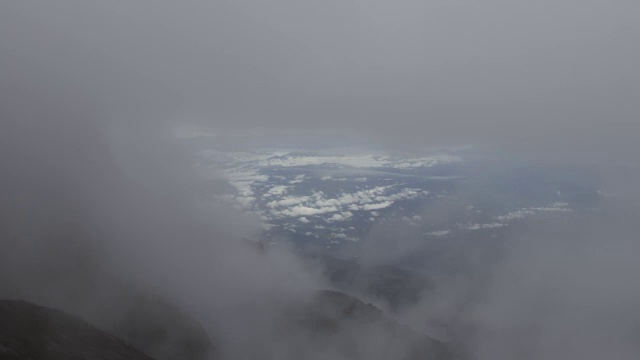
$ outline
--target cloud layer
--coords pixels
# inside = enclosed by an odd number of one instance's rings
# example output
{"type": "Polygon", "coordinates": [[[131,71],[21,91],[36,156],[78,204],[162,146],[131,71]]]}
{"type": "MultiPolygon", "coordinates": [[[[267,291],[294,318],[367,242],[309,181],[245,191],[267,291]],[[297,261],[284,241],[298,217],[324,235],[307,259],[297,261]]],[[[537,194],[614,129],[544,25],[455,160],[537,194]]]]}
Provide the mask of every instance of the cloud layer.
{"type": "Polygon", "coordinates": [[[144,113],[152,106],[164,117],[225,133],[261,128],[267,131],[300,131],[326,129],[361,133],[396,147],[432,144],[490,144],[537,153],[553,153],[588,162],[605,151],[628,160],[637,130],[639,79],[634,65],[640,61],[640,48],[635,40],[640,30],[637,20],[640,4],[623,0],[606,2],[570,0],[559,3],[550,0],[522,3],[499,1],[425,1],[403,0],[392,4],[380,1],[332,1],[301,3],[284,0],[273,2],[189,1],[178,4],[167,1],[148,1],[96,3],[68,0],[57,2],[11,2],[2,5],[2,65],[5,84],[24,84],[25,79],[63,94],[70,88],[116,112],[126,104],[144,113]]]}

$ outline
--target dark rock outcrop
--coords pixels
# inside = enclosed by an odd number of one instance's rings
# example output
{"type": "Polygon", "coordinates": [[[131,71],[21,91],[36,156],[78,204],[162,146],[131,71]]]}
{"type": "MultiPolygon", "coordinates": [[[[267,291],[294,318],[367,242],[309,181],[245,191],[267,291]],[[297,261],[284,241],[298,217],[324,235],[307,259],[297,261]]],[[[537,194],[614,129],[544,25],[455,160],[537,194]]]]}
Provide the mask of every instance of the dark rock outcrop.
{"type": "Polygon", "coordinates": [[[344,259],[328,255],[311,254],[306,257],[321,267],[324,276],[337,288],[343,291],[359,293],[383,302],[395,311],[417,303],[425,293],[432,289],[433,285],[427,278],[392,265],[385,265],[365,266],[355,259],[344,259]]]}
{"type": "Polygon", "coordinates": [[[0,305],[0,360],[99,360],[103,359],[136,360],[151,360],[152,358],[126,342],[95,327],[87,322],[63,312],[24,301],[14,300],[1,300],[0,305]]]}
{"type": "Polygon", "coordinates": [[[120,320],[110,329],[116,335],[121,337],[133,345],[149,354],[158,360],[204,360],[214,357],[215,349],[208,335],[199,322],[175,305],[158,297],[139,295],[128,300],[128,306],[120,316],[120,320]]]}
{"type": "Polygon", "coordinates": [[[309,303],[290,312],[287,318],[287,323],[284,328],[290,338],[294,338],[297,344],[307,344],[307,346],[317,346],[324,351],[330,349],[327,358],[361,359],[428,360],[450,360],[455,359],[454,353],[448,344],[418,333],[409,327],[400,324],[385,315],[380,309],[357,298],[338,291],[323,290],[318,292],[309,303]]]}

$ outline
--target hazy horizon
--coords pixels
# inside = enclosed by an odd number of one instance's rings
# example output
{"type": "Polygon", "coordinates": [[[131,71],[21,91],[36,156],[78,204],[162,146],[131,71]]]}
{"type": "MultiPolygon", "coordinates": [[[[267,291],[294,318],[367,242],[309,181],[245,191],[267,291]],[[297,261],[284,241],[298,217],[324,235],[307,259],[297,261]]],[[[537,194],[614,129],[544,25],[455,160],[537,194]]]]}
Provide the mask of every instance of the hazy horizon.
{"type": "MultiPolygon", "coordinates": [[[[222,359],[296,357],[284,349],[295,343],[308,359],[336,359],[343,355],[338,340],[322,345],[307,339],[279,338],[280,316],[293,306],[334,285],[309,263],[300,249],[314,238],[313,250],[336,244],[334,255],[349,255],[369,264],[395,266],[429,278],[435,286],[408,307],[396,312],[378,299],[357,289],[351,293],[381,307],[387,315],[421,333],[438,334],[437,322],[456,329],[456,343],[470,359],[637,359],[640,318],[634,314],[640,297],[637,224],[639,219],[640,89],[640,2],[623,0],[511,1],[289,1],[135,1],[25,0],[0,3],[0,298],[21,298],[73,312],[108,325],[126,307],[107,295],[124,285],[166,298],[197,318],[212,338],[222,359]],[[256,248],[251,241],[279,242],[279,247],[256,248]]],[[[351,336],[360,355],[381,344],[380,334],[370,329],[351,336]]],[[[407,349],[393,349],[390,353],[404,355],[407,349]]]]}

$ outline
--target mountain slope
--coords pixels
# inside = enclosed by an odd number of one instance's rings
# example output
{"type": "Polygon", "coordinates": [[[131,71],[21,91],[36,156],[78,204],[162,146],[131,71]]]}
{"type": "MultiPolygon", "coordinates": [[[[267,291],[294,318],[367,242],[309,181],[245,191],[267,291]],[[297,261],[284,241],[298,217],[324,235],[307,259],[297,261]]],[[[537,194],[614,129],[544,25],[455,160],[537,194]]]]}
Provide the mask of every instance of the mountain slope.
{"type": "Polygon", "coordinates": [[[283,329],[287,338],[293,346],[288,347],[289,351],[286,358],[308,358],[309,352],[314,352],[318,359],[355,359],[434,360],[451,360],[456,358],[449,345],[419,333],[408,327],[400,324],[385,315],[381,310],[354,297],[338,291],[323,290],[316,293],[310,302],[301,307],[291,309],[286,319],[286,323],[283,329]]]}
{"type": "Polygon", "coordinates": [[[11,300],[1,300],[0,305],[0,359],[7,360],[99,360],[103,359],[136,360],[151,360],[152,358],[120,339],[94,327],[85,321],[57,310],[36,305],[25,301],[11,300]]]}

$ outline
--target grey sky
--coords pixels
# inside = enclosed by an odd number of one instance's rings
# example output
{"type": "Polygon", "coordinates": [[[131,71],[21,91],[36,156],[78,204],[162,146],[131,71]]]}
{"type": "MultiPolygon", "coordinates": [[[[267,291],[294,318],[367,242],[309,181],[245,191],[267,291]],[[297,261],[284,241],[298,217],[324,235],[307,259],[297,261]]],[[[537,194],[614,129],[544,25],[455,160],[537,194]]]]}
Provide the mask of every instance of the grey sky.
{"type": "MultiPolygon", "coordinates": [[[[257,222],[217,208],[214,219],[205,218],[187,195],[203,184],[192,175],[181,153],[157,138],[175,126],[191,125],[208,130],[317,131],[330,137],[331,131],[355,131],[391,147],[435,145],[493,145],[544,161],[638,164],[640,121],[640,0],[465,0],[339,0],[222,0],[144,0],[0,0],[0,229],[1,296],[14,287],[54,303],[74,294],[56,287],[77,287],[68,275],[80,272],[63,266],[53,281],[48,268],[86,255],[99,271],[113,270],[165,292],[173,301],[185,300],[206,322],[228,330],[228,343],[240,355],[252,347],[242,342],[271,334],[272,318],[256,323],[255,316],[272,314],[272,307],[322,284],[302,271],[298,262],[286,253],[264,257],[234,240],[254,233],[257,222]],[[264,309],[255,308],[254,299],[266,299],[264,309]],[[63,249],[61,258],[50,255],[49,249],[63,249]]],[[[637,169],[609,175],[618,188],[635,190],[614,199],[606,224],[597,224],[593,252],[560,254],[556,259],[560,286],[581,278],[604,253],[603,271],[622,257],[625,269],[601,273],[600,282],[559,290],[558,313],[574,308],[587,290],[637,304],[637,288],[628,293],[626,285],[637,272],[637,236],[637,169]],[[609,236],[620,239],[613,251],[598,241],[609,236]],[[615,278],[625,285],[607,287],[615,278]]],[[[499,313],[514,284],[535,277],[548,251],[555,251],[557,231],[530,258],[516,250],[515,262],[504,264],[505,273],[520,275],[497,280],[496,301],[483,311],[499,313]]],[[[601,344],[588,337],[579,339],[586,352],[601,344]]],[[[585,233],[565,235],[569,244],[582,244],[585,233]]],[[[603,326],[598,334],[628,335],[603,326]]],[[[536,355],[544,359],[570,358],[557,353],[536,355]]],[[[488,350],[486,359],[513,358],[488,350]]],[[[583,315],[580,308],[569,313],[567,323],[583,315]]],[[[610,309],[609,298],[597,297],[594,302],[610,309]]],[[[634,355],[637,341],[620,347],[634,355]]],[[[619,359],[636,358],[623,351],[619,359]]]]}
{"type": "Polygon", "coordinates": [[[170,1],[51,1],[3,2],[0,14],[0,44],[3,83],[36,89],[51,87],[76,99],[79,94],[98,107],[105,117],[126,117],[117,110],[135,110],[135,115],[199,124],[207,128],[327,129],[356,130],[392,144],[496,144],[528,150],[551,149],[562,152],[582,152],[604,147],[618,156],[634,149],[635,134],[639,132],[640,64],[640,4],[636,1],[615,0],[517,1],[380,1],[187,1],[178,3],[170,1]]]}

